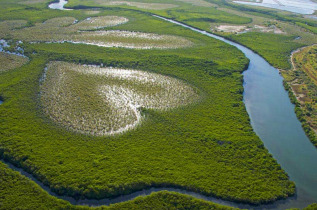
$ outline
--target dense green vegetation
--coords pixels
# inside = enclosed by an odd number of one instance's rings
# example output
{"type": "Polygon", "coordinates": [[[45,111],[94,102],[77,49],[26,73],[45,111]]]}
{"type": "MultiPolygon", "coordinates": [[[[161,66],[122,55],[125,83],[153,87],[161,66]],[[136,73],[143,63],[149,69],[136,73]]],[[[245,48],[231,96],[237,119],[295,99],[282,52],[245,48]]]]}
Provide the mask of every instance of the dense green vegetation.
{"type": "Polygon", "coordinates": [[[237,35],[228,35],[227,38],[242,44],[246,46],[256,52],[262,56],[270,63],[277,68],[282,69],[289,69],[291,66],[289,60],[290,52],[304,45],[300,44],[292,41],[296,38],[293,36],[289,36],[274,34],[266,33],[250,32],[246,33],[237,35]]]}
{"type": "MultiPolygon", "coordinates": [[[[0,0],[1,7],[0,20],[27,20],[29,25],[31,25],[35,23],[36,22],[40,22],[51,18],[64,16],[70,12],[67,13],[62,11],[48,9],[47,6],[50,1],[46,1],[46,3],[38,4],[20,4],[21,0],[12,0],[8,1],[4,0],[0,0]]],[[[78,11],[71,11],[72,16],[74,16],[79,19],[85,15],[82,12],[78,11]]]]}
{"type": "MultiPolygon", "coordinates": [[[[8,1],[0,0],[0,20],[18,20],[19,27],[12,27],[12,22],[4,24],[5,31],[0,32],[1,37],[29,40],[25,32],[18,38],[11,29],[23,28],[25,24],[33,26],[54,17],[68,17],[80,20],[93,16],[119,15],[130,20],[127,24],[106,28],[110,30],[122,30],[178,36],[190,40],[193,44],[190,48],[161,50],[157,49],[137,50],[118,48],[106,48],[76,44],[24,44],[26,54],[31,60],[29,64],[8,72],[0,73],[0,96],[5,102],[0,107],[0,157],[18,166],[31,173],[57,193],[78,198],[98,198],[113,197],[153,186],[167,186],[186,189],[230,200],[259,204],[290,196],[295,193],[294,183],[289,180],[287,175],[264,147],[262,143],[252,130],[242,99],[242,73],[248,63],[243,54],[233,47],[155,18],[146,12],[150,11],[162,15],[208,30],[211,23],[249,24],[252,19],[220,11],[215,8],[189,7],[190,3],[175,1],[178,6],[167,10],[150,10],[127,5],[104,6],[99,13],[87,13],[83,11],[59,11],[46,9],[48,1],[43,1],[37,4],[18,4],[19,0],[8,1]],[[72,132],[53,122],[43,112],[39,95],[41,91],[39,82],[45,67],[50,61],[64,61],[73,63],[101,65],[122,68],[128,68],[159,73],[183,80],[200,90],[203,99],[199,103],[164,112],[151,109],[141,109],[145,119],[144,123],[136,129],[120,135],[109,137],[96,137],[72,132]]],[[[6,185],[1,186],[6,196],[0,196],[0,208],[6,209],[15,204],[22,208],[76,208],[66,202],[53,199],[36,186],[0,164],[1,178],[6,185]],[[27,197],[21,197],[22,192],[31,192],[27,197]]],[[[282,68],[289,68],[288,57],[290,51],[303,45],[292,41],[294,36],[255,33],[228,37],[255,50],[276,66],[282,68]]],[[[175,193],[161,192],[129,202],[114,205],[110,208],[139,208],[212,209],[226,209],[217,205],[175,193]]],[[[97,2],[72,0],[70,6],[80,8],[95,7],[97,2]]],[[[34,28],[21,29],[32,34],[34,28]]],[[[171,0],[164,0],[159,3],[171,3],[171,0]]]]}
{"type": "Polygon", "coordinates": [[[108,206],[104,206],[97,208],[91,208],[84,206],[74,206],[67,202],[51,196],[32,181],[7,167],[4,163],[0,162],[0,189],[1,193],[0,200],[0,209],[6,210],[11,209],[110,209],[108,210],[117,209],[176,209],[211,209],[227,210],[234,209],[201,200],[188,196],[177,193],[173,193],[165,191],[158,192],[144,197],[139,197],[131,201],[124,202],[108,206]]]}
{"type": "Polygon", "coordinates": [[[8,168],[3,162],[0,162],[0,189],[1,193],[0,200],[0,209],[48,209],[46,208],[52,209],[63,208],[65,209],[71,207],[69,203],[51,196],[41,188],[27,178],[22,176],[20,173],[8,168]]]}
{"type": "Polygon", "coordinates": [[[317,208],[317,203],[315,203],[310,205],[307,207],[303,209],[305,210],[313,210],[317,208]]]}
{"type": "Polygon", "coordinates": [[[215,8],[197,8],[193,7],[195,8],[185,9],[177,9],[169,11],[165,14],[164,13],[160,13],[160,14],[184,23],[209,31],[211,22],[212,23],[217,23],[240,24],[246,24],[251,22],[252,20],[249,18],[243,17],[225,12],[218,10],[215,8]]]}
{"type": "MultiPolygon", "coordinates": [[[[45,191],[34,183],[34,182],[23,176],[18,172],[16,172],[8,168],[5,164],[0,161],[0,189],[2,193],[0,197],[0,209],[6,210],[9,209],[106,209],[112,210],[119,209],[152,209],[156,210],[167,209],[175,209],[179,210],[186,209],[191,209],[198,210],[205,209],[211,210],[215,209],[220,210],[232,210],[238,208],[232,208],[197,199],[190,196],[185,195],[173,192],[163,191],[153,193],[149,196],[139,197],[133,200],[107,206],[96,207],[76,206],[72,205],[69,203],[51,196],[45,191]]],[[[317,204],[311,204],[303,210],[316,210],[317,204]]]]}
{"type": "MultiPolygon", "coordinates": [[[[97,198],[114,196],[153,186],[173,186],[202,192],[207,195],[213,195],[228,199],[254,203],[266,202],[294,194],[294,185],[264,147],[262,143],[252,130],[242,99],[242,77],[241,73],[247,64],[243,54],[234,48],[220,42],[148,16],[137,15],[145,21],[143,25],[132,22],[117,27],[127,30],[141,31],[145,29],[190,37],[195,43],[194,47],[175,50],[132,50],[116,48],[103,48],[83,45],[63,44],[25,44],[26,51],[33,60],[26,66],[1,76],[1,94],[5,102],[0,108],[1,116],[1,148],[4,158],[31,172],[44,183],[49,185],[56,192],[77,197],[97,198]],[[94,137],[76,134],[59,127],[43,116],[38,106],[39,79],[48,60],[61,60],[85,64],[103,64],[107,66],[148,70],[180,78],[199,88],[204,94],[204,100],[197,105],[181,108],[165,113],[152,110],[144,110],[147,119],[142,126],[133,131],[114,137],[94,137]]],[[[122,13],[122,16],[132,15],[132,12],[122,13]]]]}
{"type": "MultiPolygon", "coordinates": [[[[160,3],[167,3],[171,4],[178,5],[177,7],[164,10],[152,10],[149,8],[145,9],[139,8],[139,10],[146,12],[151,11],[152,13],[164,16],[181,21],[194,25],[206,28],[208,30],[210,23],[217,22],[226,23],[241,24],[250,23],[251,19],[226,12],[218,10],[214,7],[210,7],[194,6],[190,3],[185,3],[182,1],[164,0],[166,1],[160,1],[160,3]]],[[[67,7],[76,8],[96,7],[108,9],[117,7],[131,9],[135,7],[121,5],[116,5],[112,6],[100,4],[100,1],[97,0],[93,1],[89,1],[71,0],[67,5],[67,7]]],[[[137,1],[142,2],[153,3],[158,1],[137,1]]]]}
{"type": "Polygon", "coordinates": [[[317,27],[316,26],[312,26],[306,23],[296,22],[296,24],[301,26],[307,29],[316,34],[317,34],[317,27]]]}
{"type": "Polygon", "coordinates": [[[153,193],[149,196],[143,197],[139,197],[132,201],[117,204],[109,206],[109,209],[150,209],[159,210],[163,209],[180,210],[185,209],[202,210],[200,209],[207,210],[233,210],[238,208],[225,207],[224,206],[201,200],[188,196],[177,193],[173,193],[165,191],[161,191],[163,192],[153,193]]]}

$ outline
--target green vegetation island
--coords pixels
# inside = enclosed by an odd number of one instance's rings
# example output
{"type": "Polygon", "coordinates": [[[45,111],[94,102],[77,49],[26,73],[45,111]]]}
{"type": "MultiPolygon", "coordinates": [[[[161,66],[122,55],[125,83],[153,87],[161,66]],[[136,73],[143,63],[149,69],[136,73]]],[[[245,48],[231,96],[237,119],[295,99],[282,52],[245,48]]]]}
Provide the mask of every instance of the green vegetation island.
{"type": "Polygon", "coordinates": [[[310,210],[317,209],[317,166],[316,162],[317,154],[317,24],[316,13],[304,14],[256,6],[240,4],[229,0],[117,0],[0,0],[0,209],[301,209],[310,210]]]}

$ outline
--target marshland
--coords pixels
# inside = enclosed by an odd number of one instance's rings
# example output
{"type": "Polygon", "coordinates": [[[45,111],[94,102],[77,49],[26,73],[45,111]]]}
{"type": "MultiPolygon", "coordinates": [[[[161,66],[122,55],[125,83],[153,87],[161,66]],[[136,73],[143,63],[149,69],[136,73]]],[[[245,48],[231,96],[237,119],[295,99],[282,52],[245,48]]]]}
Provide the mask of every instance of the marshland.
{"type": "Polygon", "coordinates": [[[41,91],[41,100],[44,111],[50,118],[65,127],[81,133],[93,135],[112,135],[132,129],[140,123],[142,117],[141,112],[142,108],[151,109],[166,110],[185,105],[198,100],[199,97],[195,90],[184,82],[173,78],[153,73],[128,69],[107,68],[103,68],[96,66],[82,66],[74,64],[62,62],[52,62],[48,64],[45,78],[42,82],[41,91]]]}
{"type": "MultiPolygon", "coordinates": [[[[101,17],[90,17],[83,20],[79,21],[72,17],[68,17],[54,18],[47,20],[43,23],[35,24],[35,26],[22,28],[19,30],[14,30],[10,25],[16,22],[3,22],[2,24],[4,29],[2,37],[11,36],[15,39],[31,42],[66,42],[79,43],[107,47],[119,47],[143,49],[149,49],[153,48],[166,49],[172,48],[187,47],[192,45],[192,42],[180,36],[166,35],[162,35],[151,33],[147,33],[135,31],[113,30],[100,30],[129,22],[128,18],[115,16],[103,16],[101,17]]],[[[19,23],[23,23],[22,19],[19,23]]]]}
{"type": "Polygon", "coordinates": [[[13,69],[20,67],[28,62],[28,58],[18,55],[2,52],[0,52],[0,62],[2,65],[0,67],[0,71],[5,71],[13,69]]]}
{"type": "MultiPolygon", "coordinates": [[[[313,161],[317,151],[305,135],[282,84],[282,78],[272,66],[287,70],[291,68],[290,56],[292,51],[316,43],[316,22],[303,16],[257,8],[246,7],[227,1],[208,0],[204,1],[173,0],[107,1],[103,2],[70,0],[65,6],[73,10],[48,9],[49,1],[0,0],[0,37],[12,43],[21,43],[26,61],[5,58],[0,60],[1,64],[10,63],[10,70],[0,71],[0,137],[0,156],[3,161],[17,166],[62,198],[67,196],[76,199],[109,199],[121,196],[127,201],[98,208],[130,209],[161,208],[182,209],[233,209],[192,197],[190,193],[218,198],[222,204],[239,207],[241,202],[253,205],[257,208],[283,209],[295,207],[310,209],[316,208],[314,196],[315,168],[313,161]],[[214,32],[247,46],[259,55],[236,43],[204,35],[218,25],[234,25],[254,28],[258,26],[282,30],[282,34],[261,30],[238,34],[232,31],[220,31],[214,32]],[[132,193],[153,187],[183,189],[182,193],[163,191],[139,198],[129,197],[132,193]],[[190,29],[152,16],[154,14],[173,19],[195,27],[190,29]]],[[[50,195],[33,181],[0,163],[1,183],[0,209],[90,208],[87,206],[76,206],[50,195]]],[[[6,49],[10,52],[16,49],[13,45],[6,49]]]]}

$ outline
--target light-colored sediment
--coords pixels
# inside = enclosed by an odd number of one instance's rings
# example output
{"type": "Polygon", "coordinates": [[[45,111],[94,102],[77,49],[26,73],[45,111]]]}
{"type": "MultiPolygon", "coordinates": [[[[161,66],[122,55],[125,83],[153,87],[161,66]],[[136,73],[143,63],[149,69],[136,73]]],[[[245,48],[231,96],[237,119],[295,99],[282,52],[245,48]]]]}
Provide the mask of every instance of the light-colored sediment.
{"type": "Polygon", "coordinates": [[[217,31],[226,32],[232,33],[244,31],[247,27],[248,26],[244,26],[230,25],[219,25],[221,26],[217,26],[216,29],[217,31]]]}
{"type": "Polygon", "coordinates": [[[274,25],[268,26],[255,25],[251,26],[241,25],[221,25],[214,27],[215,32],[216,31],[228,33],[237,33],[256,32],[271,33],[280,34],[286,34],[283,31],[274,25]]]}

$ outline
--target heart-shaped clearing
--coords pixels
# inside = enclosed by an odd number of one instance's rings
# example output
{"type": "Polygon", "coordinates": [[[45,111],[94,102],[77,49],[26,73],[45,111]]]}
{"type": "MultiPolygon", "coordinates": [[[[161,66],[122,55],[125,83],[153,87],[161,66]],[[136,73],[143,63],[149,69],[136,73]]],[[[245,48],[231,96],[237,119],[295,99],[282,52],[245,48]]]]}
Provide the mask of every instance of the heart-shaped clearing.
{"type": "Polygon", "coordinates": [[[50,62],[47,67],[47,71],[41,85],[41,102],[45,112],[51,119],[65,127],[74,131],[86,134],[102,136],[103,135],[111,135],[124,132],[133,128],[139,124],[142,119],[140,107],[163,110],[169,109],[188,104],[199,99],[196,89],[190,86],[181,80],[154,73],[136,70],[109,68],[104,68],[93,66],[81,65],[63,62],[50,62]]]}

